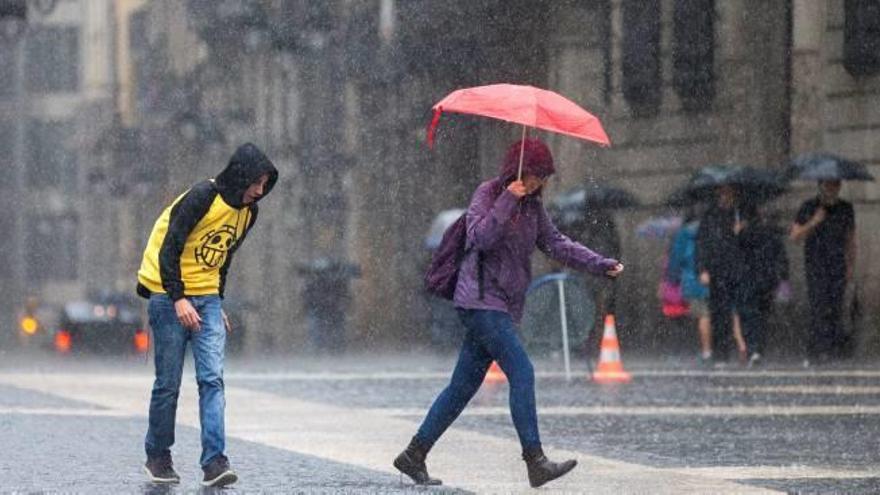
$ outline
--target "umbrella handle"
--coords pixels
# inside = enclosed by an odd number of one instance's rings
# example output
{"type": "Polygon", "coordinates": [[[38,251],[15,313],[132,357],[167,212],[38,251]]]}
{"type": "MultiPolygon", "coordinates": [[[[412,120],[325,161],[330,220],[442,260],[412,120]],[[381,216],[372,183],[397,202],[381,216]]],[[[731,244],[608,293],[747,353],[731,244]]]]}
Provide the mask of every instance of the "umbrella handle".
{"type": "Polygon", "coordinates": [[[526,134],[527,126],[523,124],[523,128],[521,144],[521,150],[518,169],[517,180],[520,181],[522,180],[522,170],[524,155],[524,149],[526,134]]]}

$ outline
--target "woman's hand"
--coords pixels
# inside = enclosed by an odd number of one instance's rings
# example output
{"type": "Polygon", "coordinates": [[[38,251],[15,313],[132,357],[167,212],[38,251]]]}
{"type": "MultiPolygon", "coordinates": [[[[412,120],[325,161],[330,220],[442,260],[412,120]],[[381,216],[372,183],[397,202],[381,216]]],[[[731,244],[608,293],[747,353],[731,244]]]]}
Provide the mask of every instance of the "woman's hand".
{"type": "Polygon", "coordinates": [[[624,269],[624,265],[622,263],[618,263],[611,269],[606,271],[605,273],[607,277],[612,278],[616,278],[622,273],[624,269]]]}
{"type": "Polygon", "coordinates": [[[507,190],[512,193],[515,197],[519,199],[523,197],[527,194],[527,190],[525,184],[521,181],[513,181],[508,185],[507,190]]]}

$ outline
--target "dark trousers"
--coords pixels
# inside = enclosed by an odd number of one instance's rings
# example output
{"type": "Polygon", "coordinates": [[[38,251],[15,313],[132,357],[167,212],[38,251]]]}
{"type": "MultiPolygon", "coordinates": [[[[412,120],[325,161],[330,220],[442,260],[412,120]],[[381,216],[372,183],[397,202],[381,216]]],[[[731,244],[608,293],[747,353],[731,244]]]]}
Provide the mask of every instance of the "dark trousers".
{"type": "Polygon", "coordinates": [[[711,322],[712,334],[713,353],[716,359],[727,360],[730,353],[732,341],[733,315],[736,296],[736,285],[734,276],[710,273],[710,290],[708,302],[711,322]]]}
{"type": "Polygon", "coordinates": [[[458,311],[467,331],[456,366],[449,384],[435,400],[416,435],[416,439],[424,446],[431,447],[462,412],[465,406],[478,390],[493,360],[497,361],[510,382],[509,403],[513,422],[523,449],[541,446],[537,422],[534,373],[532,364],[520,342],[509,314],[499,311],[467,309],[458,311]]]}
{"type": "Polygon", "coordinates": [[[769,313],[772,306],[772,295],[766,294],[760,294],[744,298],[737,303],[736,310],[740,317],[740,321],[743,335],[749,354],[757,353],[763,355],[765,347],[767,334],[767,322],[769,313]]]}
{"type": "Polygon", "coordinates": [[[816,357],[841,351],[844,340],[844,335],[842,327],[843,302],[846,284],[845,274],[807,273],[807,280],[811,314],[811,334],[808,343],[807,352],[810,357],[816,357]]]}

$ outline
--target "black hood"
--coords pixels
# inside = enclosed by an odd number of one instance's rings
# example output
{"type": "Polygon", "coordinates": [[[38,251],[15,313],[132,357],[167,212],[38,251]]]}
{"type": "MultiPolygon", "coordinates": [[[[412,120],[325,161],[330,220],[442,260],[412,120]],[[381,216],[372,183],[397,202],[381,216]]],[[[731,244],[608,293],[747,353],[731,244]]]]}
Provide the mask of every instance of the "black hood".
{"type": "Polygon", "coordinates": [[[240,146],[231,157],[227,166],[215,179],[215,186],[225,202],[231,206],[238,208],[243,206],[242,201],[245,190],[263,175],[268,174],[269,178],[261,198],[266,196],[272,189],[278,179],[278,171],[270,160],[258,147],[251,143],[247,143],[240,146]]]}

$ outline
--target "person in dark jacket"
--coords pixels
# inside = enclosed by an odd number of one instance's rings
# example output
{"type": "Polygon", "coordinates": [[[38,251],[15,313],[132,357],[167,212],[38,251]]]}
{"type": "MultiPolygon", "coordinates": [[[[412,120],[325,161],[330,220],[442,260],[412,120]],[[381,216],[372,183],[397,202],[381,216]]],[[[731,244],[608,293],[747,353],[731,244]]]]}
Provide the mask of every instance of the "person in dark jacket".
{"type": "MultiPolygon", "coordinates": [[[[585,204],[583,208],[583,218],[564,228],[560,227],[560,231],[574,241],[586,246],[611,258],[619,260],[622,252],[620,238],[611,209],[598,206],[594,206],[585,204]]],[[[605,315],[613,311],[616,305],[616,296],[615,285],[611,281],[590,276],[584,276],[584,282],[594,296],[595,310],[595,326],[592,335],[601,336],[605,315]]]]}
{"type": "Polygon", "coordinates": [[[732,185],[723,185],[716,190],[717,202],[705,212],[701,220],[697,234],[697,248],[696,257],[701,283],[709,288],[709,308],[712,331],[713,356],[715,360],[726,361],[729,357],[736,297],[736,288],[740,266],[740,253],[737,239],[737,235],[744,225],[739,217],[739,202],[737,190],[732,185]]]}
{"type": "Polygon", "coordinates": [[[757,366],[763,358],[767,331],[767,319],[772,309],[774,292],[781,281],[788,279],[788,264],[781,230],[768,223],[757,206],[747,204],[742,207],[743,226],[737,237],[740,253],[740,278],[737,285],[736,309],[739,316],[748,354],[748,367],[757,366]]]}
{"type": "Polygon", "coordinates": [[[805,267],[811,314],[811,335],[808,346],[808,358],[822,362],[829,360],[834,354],[840,354],[844,345],[844,334],[842,329],[843,300],[847,282],[852,279],[856,255],[854,210],[852,204],[839,198],[841,181],[826,180],[819,182],[819,195],[803,203],[790,230],[791,239],[798,242],[804,241],[805,267]]]}
{"type": "Polygon", "coordinates": [[[479,185],[467,211],[467,246],[473,248],[461,263],[454,301],[467,331],[451,381],[435,400],[422,424],[408,446],[394,461],[394,466],[418,484],[440,484],[440,480],[429,477],[424,459],[434,444],[459,415],[479,388],[493,360],[498,362],[510,382],[510,411],[520,441],[531,487],[540,486],[569,472],[577,463],[573,460],[557,463],[549,461],[542,451],[537,422],[532,364],[517,336],[515,325],[522,317],[526,290],[531,280],[530,256],[536,247],[551,257],[571,267],[601,276],[618,277],[624,267],[616,260],[602,256],[560,234],[550,220],[541,200],[541,190],[546,180],[554,171],[552,155],[544,143],[534,138],[511,145],[502,164],[500,176],[479,185]],[[516,178],[522,148],[524,154],[522,162],[522,181],[516,178]]]}
{"type": "Polygon", "coordinates": [[[214,179],[197,183],[167,207],[156,221],[146,247],[138,274],[138,294],[149,299],[148,313],[155,351],[155,376],[149,410],[149,425],[145,440],[147,460],[144,469],[150,480],[159,483],[178,483],[180,478],[173,468],[170,448],[174,442],[175,416],[187,342],[191,343],[198,386],[202,449],[200,463],[204,472],[203,486],[224,486],[235,482],[237,478],[225,455],[224,393],[223,368],[226,332],[232,330],[222,306],[226,277],[233,255],[257,220],[257,202],[270,192],[277,180],[278,172],[272,163],[255,145],[247,143],[237,149],[224,170],[214,179]]]}

